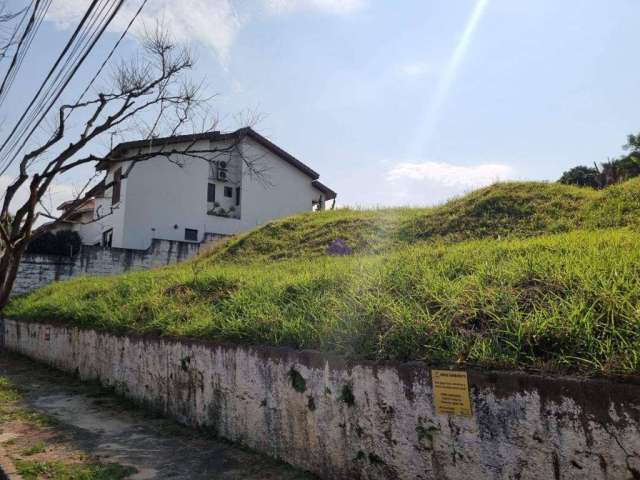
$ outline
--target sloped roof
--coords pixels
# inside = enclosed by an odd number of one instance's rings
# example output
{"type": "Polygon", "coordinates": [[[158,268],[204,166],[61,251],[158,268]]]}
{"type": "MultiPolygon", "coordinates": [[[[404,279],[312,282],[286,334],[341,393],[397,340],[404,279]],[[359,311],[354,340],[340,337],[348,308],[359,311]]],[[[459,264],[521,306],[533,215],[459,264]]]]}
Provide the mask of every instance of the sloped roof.
{"type": "MultiPolygon", "coordinates": [[[[229,133],[223,133],[216,131],[194,134],[182,135],[125,142],[119,144],[111,151],[110,156],[116,158],[125,156],[128,150],[147,147],[162,147],[168,145],[206,140],[214,141],[239,140],[247,136],[311,178],[313,186],[325,195],[327,200],[331,200],[337,197],[336,192],[318,181],[320,175],[315,171],[289,153],[272,142],[249,127],[245,127],[229,133]]],[[[107,166],[107,162],[99,162],[96,168],[98,170],[104,170],[107,166]]]]}
{"type": "Polygon", "coordinates": [[[318,180],[313,180],[312,185],[325,195],[325,199],[328,200],[332,200],[336,198],[337,197],[337,193],[325,185],[323,184],[318,180]]]}
{"type": "MultiPolygon", "coordinates": [[[[75,213],[81,213],[89,211],[93,211],[95,207],[95,198],[89,198],[83,203],[78,205],[75,209],[75,213]]],[[[64,202],[57,207],[57,210],[62,211],[66,211],[74,204],[75,200],[70,200],[64,202]]]]}
{"type": "MultiPolygon", "coordinates": [[[[110,154],[111,157],[115,157],[124,156],[126,152],[132,149],[148,147],[160,147],[173,144],[194,142],[201,140],[219,141],[232,140],[238,140],[245,136],[252,139],[296,168],[307,175],[313,180],[317,180],[320,176],[319,174],[299,160],[251,128],[247,127],[228,133],[222,133],[218,131],[150,139],[133,141],[120,143],[114,148],[110,154]]],[[[106,169],[106,162],[99,162],[96,168],[100,170],[106,169]]]]}

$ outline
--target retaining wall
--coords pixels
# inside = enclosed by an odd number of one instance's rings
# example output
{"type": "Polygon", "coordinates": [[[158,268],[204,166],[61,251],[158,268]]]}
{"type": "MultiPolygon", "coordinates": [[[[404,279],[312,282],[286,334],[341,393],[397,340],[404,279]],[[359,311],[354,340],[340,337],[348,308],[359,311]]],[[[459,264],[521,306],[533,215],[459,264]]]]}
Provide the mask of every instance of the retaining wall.
{"type": "Polygon", "coordinates": [[[261,347],[245,347],[115,335],[45,324],[5,320],[3,330],[6,347],[87,379],[98,380],[125,395],[190,425],[211,428],[219,435],[318,474],[325,479],[415,479],[462,480],[507,479],[640,479],[640,386],[630,383],[501,372],[468,371],[473,417],[435,414],[429,368],[423,364],[397,364],[351,363],[315,352],[261,347]]]}
{"type": "MultiPolygon", "coordinates": [[[[149,249],[145,250],[137,250],[117,248],[108,248],[97,246],[83,246],[80,252],[72,257],[26,254],[22,259],[12,294],[16,295],[30,292],[53,281],[64,280],[80,275],[101,276],[116,274],[134,270],[140,270],[158,267],[182,261],[194,255],[199,251],[201,244],[195,243],[154,239],[149,249]]],[[[210,236],[209,241],[216,241],[226,236],[210,236]]]]}

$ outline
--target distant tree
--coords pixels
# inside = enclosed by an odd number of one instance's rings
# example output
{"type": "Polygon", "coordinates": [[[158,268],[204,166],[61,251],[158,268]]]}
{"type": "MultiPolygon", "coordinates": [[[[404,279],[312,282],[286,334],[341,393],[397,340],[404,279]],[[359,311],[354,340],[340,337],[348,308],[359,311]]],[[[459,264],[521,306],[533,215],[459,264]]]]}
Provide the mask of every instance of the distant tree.
{"type": "Polygon", "coordinates": [[[622,147],[630,152],[629,153],[616,159],[611,159],[603,163],[598,167],[577,166],[563,173],[559,181],[561,183],[581,186],[585,186],[597,189],[623,182],[635,177],[640,176],[640,133],[636,135],[631,134],[627,136],[627,143],[622,147]]]}
{"type": "Polygon", "coordinates": [[[622,147],[626,150],[630,150],[632,154],[635,153],[640,153],[640,133],[636,135],[630,133],[627,137],[627,143],[622,147]]]}
{"type": "Polygon", "coordinates": [[[640,175],[640,155],[635,153],[631,153],[628,155],[620,158],[611,163],[614,163],[616,178],[617,182],[624,181],[636,177],[640,175]]]}
{"type": "Polygon", "coordinates": [[[609,160],[601,164],[600,172],[601,186],[603,188],[607,186],[619,183],[623,180],[623,173],[618,164],[617,160],[609,160]]]}
{"type": "Polygon", "coordinates": [[[600,183],[601,173],[595,167],[577,166],[563,173],[562,177],[560,178],[559,182],[564,184],[575,185],[594,188],[595,189],[600,188],[600,183]]]}

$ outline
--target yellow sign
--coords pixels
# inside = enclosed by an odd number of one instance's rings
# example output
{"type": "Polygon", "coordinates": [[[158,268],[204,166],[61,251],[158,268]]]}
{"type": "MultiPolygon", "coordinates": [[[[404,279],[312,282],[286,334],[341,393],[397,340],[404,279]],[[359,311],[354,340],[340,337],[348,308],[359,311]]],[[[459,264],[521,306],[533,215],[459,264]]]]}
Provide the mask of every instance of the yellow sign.
{"type": "Polygon", "coordinates": [[[432,370],[432,375],[433,393],[435,408],[437,414],[447,414],[467,416],[472,416],[470,401],[467,373],[462,371],[432,370]]]}

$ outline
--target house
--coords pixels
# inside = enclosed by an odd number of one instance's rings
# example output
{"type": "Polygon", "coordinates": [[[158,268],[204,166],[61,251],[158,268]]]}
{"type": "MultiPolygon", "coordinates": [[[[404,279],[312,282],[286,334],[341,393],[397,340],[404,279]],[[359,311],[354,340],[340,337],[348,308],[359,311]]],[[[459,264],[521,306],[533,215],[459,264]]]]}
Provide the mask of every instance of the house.
{"type": "Polygon", "coordinates": [[[96,168],[105,172],[105,185],[111,185],[103,194],[86,204],[75,215],[82,217],[82,221],[68,223],[69,228],[78,231],[84,244],[135,249],[148,249],[154,239],[193,242],[202,242],[212,238],[239,233],[279,217],[307,211],[324,209],[328,202],[336,199],[336,193],[320,182],[318,173],[252,129],[246,128],[230,133],[214,132],[121,143],[112,150],[109,162],[100,162],[96,168]],[[195,152],[209,150],[214,147],[225,151],[192,156],[172,152],[195,152]],[[131,168],[131,157],[146,154],[150,159],[138,162],[131,168]]]}
{"type": "MultiPolygon", "coordinates": [[[[92,198],[87,200],[84,204],[77,206],[67,220],[52,230],[54,232],[62,230],[74,230],[79,233],[83,243],[90,244],[99,243],[97,239],[101,239],[101,228],[99,222],[94,222],[95,216],[96,198],[92,198]]],[[[68,209],[71,205],[73,201],[67,201],[58,206],[57,210],[62,212],[68,209]]]]}

